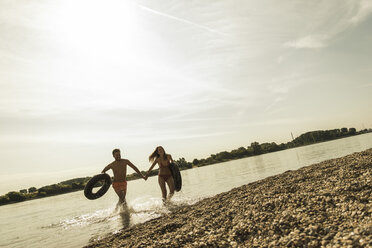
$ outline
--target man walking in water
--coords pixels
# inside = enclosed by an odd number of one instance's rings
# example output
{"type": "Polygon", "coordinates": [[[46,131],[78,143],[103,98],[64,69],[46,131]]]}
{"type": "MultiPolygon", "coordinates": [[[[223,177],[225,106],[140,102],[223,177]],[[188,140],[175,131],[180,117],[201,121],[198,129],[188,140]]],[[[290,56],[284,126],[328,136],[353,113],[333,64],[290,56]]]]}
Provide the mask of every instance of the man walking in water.
{"type": "Polygon", "coordinates": [[[129,160],[121,158],[120,150],[115,148],[112,152],[113,156],[116,160],[114,161],[105,167],[102,171],[102,173],[104,173],[110,169],[112,169],[114,175],[114,179],[112,185],[119,198],[119,203],[125,203],[125,200],[127,188],[127,183],[126,179],[127,171],[127,165],[129,166],[137,172],[137,174],[145,180],[148,179],[144,177],[144,176],[138,169],[135,165],[132,164],[129,160]]]}

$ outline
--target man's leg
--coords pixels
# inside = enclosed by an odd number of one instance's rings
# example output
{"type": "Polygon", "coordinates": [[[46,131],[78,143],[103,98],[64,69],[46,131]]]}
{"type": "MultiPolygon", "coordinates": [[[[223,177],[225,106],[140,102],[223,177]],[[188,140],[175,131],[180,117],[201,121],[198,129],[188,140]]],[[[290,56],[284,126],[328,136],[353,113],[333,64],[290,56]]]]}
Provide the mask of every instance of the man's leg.
{"type": "Polygon", "coordinates": [[[125,202],[126,192],[126,188],[122,187],[117,187],[119,188],[115,188],[115,191],[119,198],[119,202],[122,204],[127,202],[125,202]]]}

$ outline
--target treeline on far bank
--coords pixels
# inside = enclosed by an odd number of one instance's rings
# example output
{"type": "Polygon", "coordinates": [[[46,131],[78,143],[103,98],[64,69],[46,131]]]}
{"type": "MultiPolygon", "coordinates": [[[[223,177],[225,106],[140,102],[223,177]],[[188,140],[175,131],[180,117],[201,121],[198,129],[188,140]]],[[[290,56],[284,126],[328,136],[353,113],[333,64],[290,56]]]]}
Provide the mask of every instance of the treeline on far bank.
{"type": "Polygon", "coordinates": [[[316,143],[328,141],[336,139],[343,138],[355,135],[367,133],[372,132],[372,129],[366,129],[358,131],[354,128],[340,128],[342,129],[322,130],[312,131],[302,134],[291,141],[286,143],[276,144],[275,142],[267,143],[269,142],[264,143],[252,142],[250,146],[237,148],[229,152],[228,151],[224,151],[214,154],[212,154],[208,157],[204,159],[195,159],[190,163],[184,161],[181,167],[186,167],[185,162],[187,163],[187,167],[198,167],[218,163],[225,162],[231,160],[239,159],[262,154],[293,148],[316,143]]]}
{"type": "MultiPolygon", "coordinates": [[[[231,160],[244,158],[257,155],[283,150],[297,147],[346,137],[361,134],[372,132],[372,129],[366,129],[358,131],[354,128],[340,128],[342,129],[323,130],[313,131],[302,134],[291,141],[286,143],[276,144],[275,142],[258,144],[258,142],[252,142],[250,146],[237,148],[229,152],[225,151],[210,155],[210,156],[204,159],[195,159],[191,162],[186,161],[185,158],[180,158],[175,161],[180,169],[181,170],[189,169],[195,167],[199,167],[224,162],[231,160]]],[[[50,196],[82,190],[91,177],[84,177],[72,179],[55,184],[44,186],[40,188],[32,187],[18,191],[12,191],[0,196],[0,205],[2,205],[50,196]]],[[[135,173],[127,175],[127,181],[139,179],[139,176],[135,173]]],[[[158,174],[158,169],[154,169],[149,176],[153,176],[158,174]]],[[[144,170],[142,173],[146,173],[144,170]]]]}

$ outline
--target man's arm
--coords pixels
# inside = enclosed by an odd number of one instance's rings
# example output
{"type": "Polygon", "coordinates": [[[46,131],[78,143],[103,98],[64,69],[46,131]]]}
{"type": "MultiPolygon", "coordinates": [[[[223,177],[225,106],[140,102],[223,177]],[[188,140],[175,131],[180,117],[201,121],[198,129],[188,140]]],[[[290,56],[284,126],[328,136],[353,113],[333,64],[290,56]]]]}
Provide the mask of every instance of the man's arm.
{"type": "Polygon", "coordinates": [[[111,163],[105,167],[102,171],[101,173],[105,173],[107,170],[111,169],[111,165],[113,165],[111,163]]]}
{"type": "Polygon", "coordinates": [[[137,167],[128,160],[127,161],[128,165],[137,172],[137,174],[141,176],[142,178],[146,180],[145,176],[141,173],[137,167]]]}

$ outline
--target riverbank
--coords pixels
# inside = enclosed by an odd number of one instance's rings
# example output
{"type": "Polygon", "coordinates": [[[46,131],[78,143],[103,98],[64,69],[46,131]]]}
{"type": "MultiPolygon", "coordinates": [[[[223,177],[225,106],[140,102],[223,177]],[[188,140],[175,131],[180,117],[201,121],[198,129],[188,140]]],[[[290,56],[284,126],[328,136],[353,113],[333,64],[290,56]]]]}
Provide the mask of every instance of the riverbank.
{"type": "Polygon", "coordinates": [[[371,219],[372,207],[372,148],[362,152],[352,154],[341,158],[329,160],[302,168],[295,171],[290,171],[248,184],[203,200],[191,206],[181,207],[162,217],[125,229],[120,232],[91,243],[87,247],[232,247],[270,247],[285,246],[292,247],[347,246],[360,247],[372,245],[372,223],[371,219]]]}

